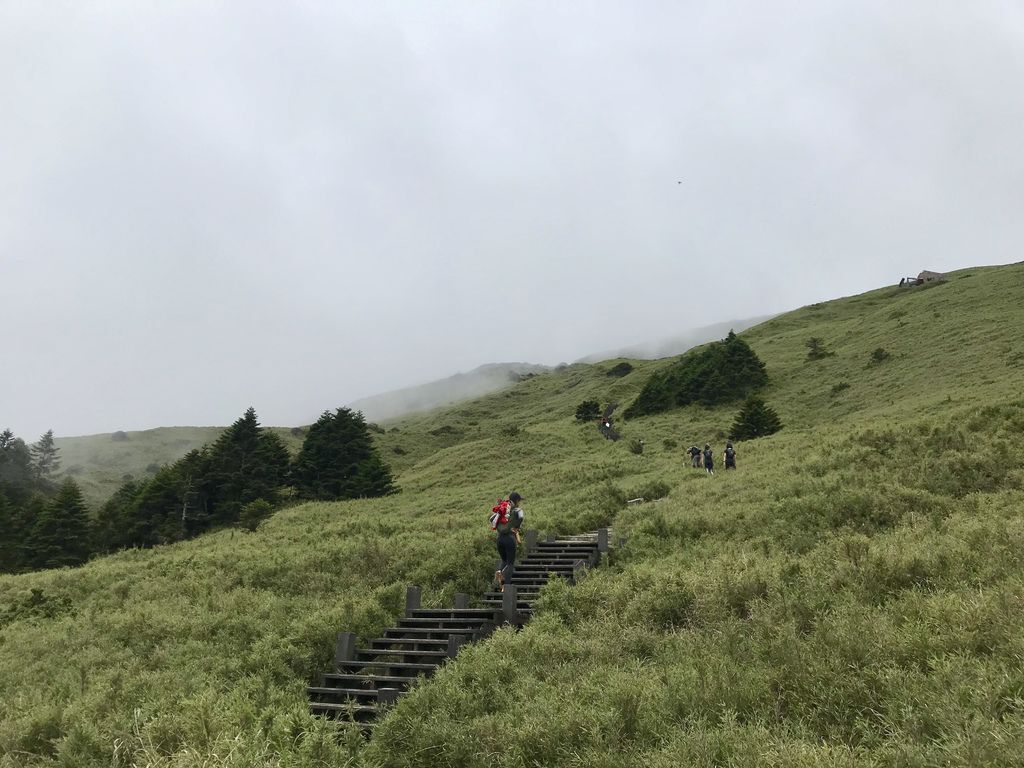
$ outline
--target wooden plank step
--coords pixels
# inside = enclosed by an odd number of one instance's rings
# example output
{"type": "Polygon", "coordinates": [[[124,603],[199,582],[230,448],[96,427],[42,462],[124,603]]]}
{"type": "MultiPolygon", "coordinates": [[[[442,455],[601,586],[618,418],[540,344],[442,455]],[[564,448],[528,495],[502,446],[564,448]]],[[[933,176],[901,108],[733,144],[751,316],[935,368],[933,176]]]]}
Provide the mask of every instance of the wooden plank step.
{"type": "Polygon", "coordinates": [[[400,619],[396,628],[403,628],[430,627],[431,625],[440,624],[448,626],[452,628],[467,628],[478,627],[487,623],[491,620],[491,616],[481,615],[482,616],[471,618],[432,618],[412,616],[400,619]]]}
{"type": "Polygon", "coordinates": [[[493,619],[490,625],[479,628],[449,628],[413,627],[397,627],[384,630],[384,638],[410,639],[420,637],[427,639],[434,639],[430,637],[436,635],[445,640],[451,635],[461,635],[468,638],[486,632],[493,627],[493,619]]]}
{"type": "Polygon", "coordinates": [[[438,659],[447,658],[447,651],[430,650],[432,651],[414,650],[380,649],[357,649],[356,653],[363,658],[375,658],[379,659],[383,657],[438,659]]]}
{"type": "Polygon", "coordinates": [[[334,682],[341,688],[362,686],[369,690],[375,691],[381,688],[405,688],[416,677],[363,674],[348,672],[333,672],[323,675],[323,687],[333,687],[328,684],[334,682]]]}
{"type": "Polygon", "coordinates": [[[310,702],[310,708],[313,713],[318,713],[340,715],[350,715],[354,718],[359,717],[375,717],[378,711],[377,706],[342,704],[336,704],[321,702],[310,702]]]}
{"type": "MultiPolygon", "coordinates": [[[[517,608],[533,608],[533,601],[528,601],[521,600],[517,601],[517,608]]],[[[492,601],[495,606],[504,606],[503,600],[497,599],[492,601]]]]}
{"type": "Polygon", "coordinates": [[[415,617],[440,618],[489,618],[492,613],[486,609],[476,608],[459,609],[451,608],[429,609],[421,608],[412,610],[410,616],[415,617]]]}
{"type": "Polygon", "coordinates": [[[588,565],[591,561],[584,558],[573,558],[554,563],[527,560],[517,564],[516,569],[523,568],[542,569],[554,571],[571,570],[576,564],[581,562],[588,565]]]}
{"type": "Polygon", "coordinates": [[[415,673],[421,672],[434,671],[439,664],[423,663],[379,661],[367,660],[348,660],[335,663],[338,668],[353,669],[385,669],[393,671],[406,670],[413,674],[409,676],[415,676],[415,673]]]}
{"type": "Polygon", "coordinates": [[[378,697],[378,691],[374,689],[341,688],[318,686],[308,686],[306,692],[312,695],[323,696],[333,698],[347,698],[355,700],[369,700],[376,701],[378,697]]]}
{"type": "Polygon", "coordinates": [[[405,646],[446,649],[448,644],[448,639],[402,638],[396,638],[380,637],[370,639],[370,644],[373,649],[384,648],[400,645],[405,646]]]}

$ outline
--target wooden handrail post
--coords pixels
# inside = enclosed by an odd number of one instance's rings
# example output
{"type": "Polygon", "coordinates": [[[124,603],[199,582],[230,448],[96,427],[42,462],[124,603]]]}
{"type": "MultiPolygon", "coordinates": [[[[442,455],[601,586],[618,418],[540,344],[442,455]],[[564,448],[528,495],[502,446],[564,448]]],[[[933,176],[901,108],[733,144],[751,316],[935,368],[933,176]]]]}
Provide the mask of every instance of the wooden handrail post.
{"type": "Polygon", "coordinates": [[[421,606],[421,587],[417,585],[411,585],[407,587],[405,612],[407,616],[412,614],[413,611],[419,609],[421,606]]]}
{"type": "Polygon", "coordinates": [[[355,655],[356,635],[351,632],[341,632],[337,634],[335,656],[334,660],[336,665],[346,661],[350,661],[354,659],[355,655]]]}
{"type": "Polygon", "coordinates": [[[455,658],[462,646],[465,640],[464,635],[449,635],[447,650],[447,656],[450,658],[455,658]]]}
{"type": "Polygon", "coordinates": [[[510,623],[515,624],[519,623],[517,586],[513,584],[505,584],[502,596],[502,609],[505,620],[510,623]]]}

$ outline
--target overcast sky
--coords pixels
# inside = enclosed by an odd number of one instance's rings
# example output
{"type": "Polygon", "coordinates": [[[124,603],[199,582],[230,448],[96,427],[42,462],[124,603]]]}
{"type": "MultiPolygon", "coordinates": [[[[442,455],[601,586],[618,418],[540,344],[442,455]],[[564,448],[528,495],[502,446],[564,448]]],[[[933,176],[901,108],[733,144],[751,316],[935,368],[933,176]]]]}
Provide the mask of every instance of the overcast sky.
{"type": "Polygon", "coordinates": [[[921,270],[1020,261],[1024,234],[1024,7],[1015,0],[752,2],[344,2],[0,0],[0,423],[30,441],[51,426],[59,436],[173,425],[227,424],[253,404],[264,424],[294,425],[351,400],[499,361],[557,362],[719,321],[765,314],[880,286],[921,270]]]}

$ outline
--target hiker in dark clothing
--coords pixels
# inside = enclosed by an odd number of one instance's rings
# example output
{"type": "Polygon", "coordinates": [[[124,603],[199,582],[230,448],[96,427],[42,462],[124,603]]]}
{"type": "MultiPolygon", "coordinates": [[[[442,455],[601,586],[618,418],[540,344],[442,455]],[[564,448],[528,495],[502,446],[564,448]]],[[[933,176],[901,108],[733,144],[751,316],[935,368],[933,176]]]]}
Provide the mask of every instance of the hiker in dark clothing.
{"type": "Polygon", "coordinates": [[[524,513],[519,504],[523,499],[521,495],[513,491],[509,496],[508,501],[507,514],[499,516],[495,524],[495,528],[497,535],[496,543],[501,562],[495,577],[503,592],[505,582],[509,582],[513,574],[517,551],[517,546],[520,540],[519,532],[524,518],[524,513]]]}
{"type": "Polygon", "coordinates": [[[725,469],[736,469],[736,452],[731,442],[728,441],[724,452],[724,459],[725,469]]]}
{"type": "Polygon", "coordinates": [[[713,475],[714,471],[713,452],[709,444],[705,444],[703,455],[703,465],[709,475],[713,475]]]}
{"type": "Polygon", "coordinates": [[[687,454],[691,457],[692,468],[701,468],[701,460],[702,454],[700,449],[694,445],[687,450],[687,454]]]}

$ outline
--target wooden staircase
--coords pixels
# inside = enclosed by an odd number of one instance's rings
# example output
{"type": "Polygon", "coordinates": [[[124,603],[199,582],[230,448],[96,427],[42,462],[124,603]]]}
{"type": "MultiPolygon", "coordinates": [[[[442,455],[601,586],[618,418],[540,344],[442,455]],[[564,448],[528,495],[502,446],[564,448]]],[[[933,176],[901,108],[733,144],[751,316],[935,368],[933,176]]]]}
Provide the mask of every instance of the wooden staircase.
{"type": "Polygon", "coordinates": [[[540,590],[552,576],[559,576],[574,584],[586,569],[598,565],[602,554],[609,551],[609,528],[579,535],[538,541],[537,531],[527,531],[524,552],[503,592],[495,589],[483,595],[480,607],[469,608],[467,595],[457,594],[452,608],[422,608],[420,587],[408,587],[405,614],[396,625],[383,631],[381,636],[368,640],[368,647],[357,649],[355,634],[348,632],[338,633],[333,671],[324,675],[320,685],[307,688],[311,712],[316,715],[347,720],[369,730],[378,717],[402,695],[417,678],[430,675],[447,660],[455,657],[464,644],[485,638],[501,624],[521,625],[528,621],[540,590]]]}

